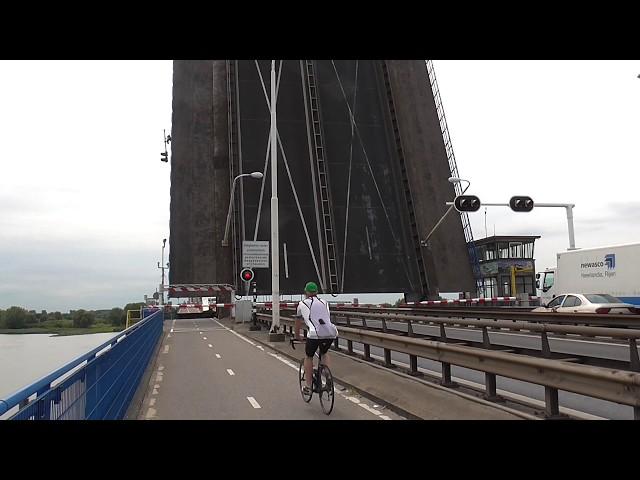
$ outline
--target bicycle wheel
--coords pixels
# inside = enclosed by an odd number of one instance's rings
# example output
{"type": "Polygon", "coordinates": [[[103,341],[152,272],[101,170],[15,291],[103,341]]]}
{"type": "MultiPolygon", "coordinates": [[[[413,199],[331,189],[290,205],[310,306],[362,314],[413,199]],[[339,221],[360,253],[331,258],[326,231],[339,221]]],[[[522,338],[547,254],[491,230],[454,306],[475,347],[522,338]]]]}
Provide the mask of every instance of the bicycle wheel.
{"type": "Polygon", "coordinates": [[[305,402],[308,403],[311,401],[313,393],[313,389],[311,389],[309,394],[305,395],[303,388],[306,384],[306,381],[304,365],[304,359],[300,361],[299,368],[299,386],[302,397],[305,402]]]}
{"type": "Polygon", "coordinates": [[[334,404],[334,398],[335,400],[333,378],[329,368],[324,365],[319,366],[320,384],[321,386],[319,395],[322,408],[324,413],[328,415],[332,412],[334,404]]]}

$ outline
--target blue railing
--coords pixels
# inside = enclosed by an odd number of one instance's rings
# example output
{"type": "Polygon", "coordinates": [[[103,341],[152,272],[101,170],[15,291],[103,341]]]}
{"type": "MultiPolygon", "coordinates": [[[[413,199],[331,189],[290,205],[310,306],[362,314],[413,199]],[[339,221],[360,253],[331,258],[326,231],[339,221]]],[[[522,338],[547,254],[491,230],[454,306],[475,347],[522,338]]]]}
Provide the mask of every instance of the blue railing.
{"type": "Polygon", "coordinates": [[[123,418],[162,333],[164,316],[162,311],[144,309],[143,319],[83,356],[79,357],[43,378],[4,399],[0,399],[0,416],[17,406],[20,408],[10,419],[26,420],[101,419],[119,419],[123,418]],[[30,397],[35,394],[35,399],[29,401],[30,397]]]}

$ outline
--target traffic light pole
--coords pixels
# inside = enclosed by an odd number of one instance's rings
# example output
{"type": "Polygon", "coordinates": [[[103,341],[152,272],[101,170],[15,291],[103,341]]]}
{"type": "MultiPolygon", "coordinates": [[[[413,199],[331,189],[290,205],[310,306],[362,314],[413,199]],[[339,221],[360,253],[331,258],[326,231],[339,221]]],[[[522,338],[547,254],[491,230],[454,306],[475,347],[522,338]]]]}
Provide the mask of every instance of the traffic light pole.
{"type": "MultiPolygon", "coordinates": [[[[551,203],[540,203],[534,202],[534,208],[540,207],[565,208],[567,217],[568,228],[569,238],[569,250],[576,250],[575,244],[575,240],[573,218],[573,209],[576,204],[551,203]]],[[[503,206],[510,207],[509,203],[482,203],[481,206],[503,206]]],[[[446,205],[451,205],[451,208],[453,208],[454,202],[446,202],[446,205]]]]}

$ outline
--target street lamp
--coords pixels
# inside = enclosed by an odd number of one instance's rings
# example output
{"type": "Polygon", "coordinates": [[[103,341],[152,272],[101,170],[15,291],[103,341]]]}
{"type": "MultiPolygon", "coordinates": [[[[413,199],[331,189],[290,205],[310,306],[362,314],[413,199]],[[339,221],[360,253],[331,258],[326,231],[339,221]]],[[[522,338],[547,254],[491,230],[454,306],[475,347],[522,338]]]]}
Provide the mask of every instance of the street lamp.
{"type": "Polygon", "coordinates": [[[257,179],[263,178],[263,174],[260,172],[251,172],[253,173],[241,174],[235,177],[232,186],[230,195],[230,199],[226,224],[224,237],[222,241],[222,246],[228,246],[228,236],[230,224],[232,210],[233,204],[233,198],[236,182],[239,178],[244,177],[249,177],[257,179]]]}
{"type": "MultiPolygon", "coordinates": [[[[449,208],[443,215],[436,225],[433,228],[424,240],[421,241],[421,246],[428,246],[428,241],[435,231],[444,220],[454,207],[453,203],[449,208]]],[[[455,184],[463,182],[467,182],[467,185],[460,195],[464,195],[464,194],[470,186],[470,181],[457,177],[449,177],[448,180],[450,183],[455,184]]]]}
{"type": "Polygon", "coordinates": [[[169,267],[168,261],[165,268],[164,259],[164,252],[166,243],[166,239],[167,238],[163,239],[162,254],[162,263],[158,262],[158,268],[162,270],[161,292],[161,304],[164,305],[164,291],[165,275],[164,270],[169,267]]]}

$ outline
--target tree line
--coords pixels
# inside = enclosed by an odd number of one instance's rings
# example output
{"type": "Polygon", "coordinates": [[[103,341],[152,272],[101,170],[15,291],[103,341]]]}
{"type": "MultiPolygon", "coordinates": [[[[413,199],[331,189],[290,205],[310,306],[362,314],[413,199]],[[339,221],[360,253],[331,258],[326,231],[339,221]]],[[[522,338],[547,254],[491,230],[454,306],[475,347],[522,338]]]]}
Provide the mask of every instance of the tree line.
{"type": "Polygon", "coordinates": [[[94,325],[111,325],[115,327],[125,326],[127,310],[138,310],[146,304],[140,301],[139,303],[129,303],[123,308],[116,307],[111,309],[101,310],[71,310],[67,313],[41,311],[30,310],[17,306],[13,306],[5,310],[0,309],[0,329],[45,328],[88,328],[94,325]]]}

